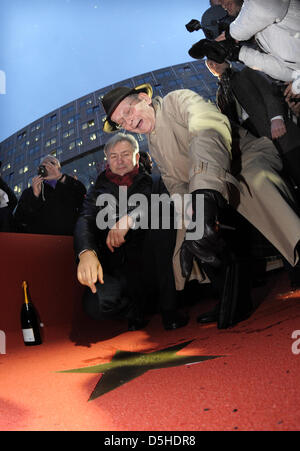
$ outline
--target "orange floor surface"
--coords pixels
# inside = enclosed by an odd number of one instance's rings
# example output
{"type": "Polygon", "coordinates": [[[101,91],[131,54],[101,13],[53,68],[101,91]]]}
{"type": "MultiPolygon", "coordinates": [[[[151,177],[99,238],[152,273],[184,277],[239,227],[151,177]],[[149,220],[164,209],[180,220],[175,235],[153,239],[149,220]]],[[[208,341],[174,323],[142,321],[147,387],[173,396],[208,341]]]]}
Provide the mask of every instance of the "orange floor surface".
{"type": "Polygon", "coordinates": [[[113,321],[95,322],[85,317],[81,307],[82,288],[76,278],[76,268],[72,237],[60,237],[1,233],[0,238],[0,287],[0,431],[183,431],[300,430],[300,291],[290,293],[288,279],[284,269],[269,273],[266,284],[252,291],[256,309],[250,318],[230,329],[220,330],[215,324],[199,325],[196,320],[199,314],[211,307],[212,301],[203,297],[189,307],[190,321],[186,327],[172,331],[164,331],[159,315],[153,315],[144,331],[127,332],[127,321],[113,321]],[[23,279],[28,282],[30,296],[44,324],[42,346],[24,347],[20,323],[20,311],[23,300],[21,287],[23,279]]]}
{"type": "Polygon", "coordinates": [[[0,355],[0,430],[5,431],[153,431],[264,430],[280,431],[300,430],[300,292],[289,292],[288,283],[284,270],[268,276],[267,285],[254,291],[257,307],[253,315],[247,320],[230,329],[218,330],[215,324],[200,326],[196,321],[196,316],[206,308],[205,299],[190,308],[191,319],[188,326],[174,331],[164,331],[158,314],[152,317],[147,327],[143,331],[130,332],[126,331],[126,321],[107,321],[99,324],[88,320],[82,316],[79,307],[69,322],[44,327],[44,344],[34,347],[24,347],[20,329],[6,333],[6,354],[0,355]],[[105,374],[109,379],[109,373],[98,372],[112,361],[120,351],[126,352],[125,360],[135,353],[144,353],[144,372],[124,381],[124,363],[117,368],[118,383],[94,399],[90,399],[95,387],[101,386],[101,377],[105,374]],[[173,356],[188,357],[188,363],[164,365],[155,369],[147,368],[147,358],[161,350],[178,346],[182,345],[178,352],[173,352],[173,356]],[[94,366],[94,373],[64,372],[94,366]]]}

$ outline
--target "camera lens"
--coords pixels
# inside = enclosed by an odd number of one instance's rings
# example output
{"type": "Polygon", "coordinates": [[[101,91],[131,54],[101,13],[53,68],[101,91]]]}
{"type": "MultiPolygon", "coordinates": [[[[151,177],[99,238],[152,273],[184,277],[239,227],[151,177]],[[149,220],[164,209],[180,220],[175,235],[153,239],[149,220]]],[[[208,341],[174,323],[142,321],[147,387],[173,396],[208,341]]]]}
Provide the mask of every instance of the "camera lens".
{"type": "Polygon", "coordinates": [[[47,171],[45,166],[44,165],[40,165],[42,166],[39,166],[38,171],[38,175],[43,176],[41,177],[46,177],[47,175],[47,171]]]}

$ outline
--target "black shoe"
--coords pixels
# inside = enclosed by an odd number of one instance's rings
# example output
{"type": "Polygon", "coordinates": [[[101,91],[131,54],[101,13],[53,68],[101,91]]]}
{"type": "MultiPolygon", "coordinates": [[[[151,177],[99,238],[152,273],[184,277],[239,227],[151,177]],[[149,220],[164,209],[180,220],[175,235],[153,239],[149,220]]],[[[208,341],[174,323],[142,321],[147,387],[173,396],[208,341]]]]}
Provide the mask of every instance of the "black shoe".
{"type": "Polygon", "coordinates": [[[230,325],[232,327],[243,321],[247,320],[250,317],[254,310],[252,306],[248,306],[250,307],[243,309],[243,311],[239,312],[236,313],[230,325]]]}
{"type": "MultiPolygon", "coordinates": [[[[300,289],[300,259],[297,264],[293,267],[289,264],[286,265],[288,270],[290,281],[290,286],[292,291],[295,291],[300,289]]],[[[299,241],[295,249],[296,250],[300,258],[300,241],[299,241]]]]}
{"type": "Polygon", "coordinates": [[[300,264],[298,261],[298,264],[289,271],[290,285],[292,291],[296,291],[296,290],[300,289],[300,264]]]}
{"type": "Polygon", "coordinates": [[[204,312],[206,313],[200,314],[197,318],[197,322],[203,324],[211,323],[219,321],[218,320],[218,311],[215,307],[215,309],[209,312],[204,312]]]}
{"type": "Polygon", "coordinates": [[[167,330],[174,330],[187,325],[189,321],[189,317],[187,315],[183,315],[178,312],[174,313],[175,312],[169,312],[167,313],[163,313],[162,316],[163,325],[166,331],[167,330]]]}
{"type": "Polygon", "coordinates": [[[135,331],[140,330],[147,326],[147,325],[149,321],[143,318],[134,318],[128,320],[128,331],[135,331]]]}

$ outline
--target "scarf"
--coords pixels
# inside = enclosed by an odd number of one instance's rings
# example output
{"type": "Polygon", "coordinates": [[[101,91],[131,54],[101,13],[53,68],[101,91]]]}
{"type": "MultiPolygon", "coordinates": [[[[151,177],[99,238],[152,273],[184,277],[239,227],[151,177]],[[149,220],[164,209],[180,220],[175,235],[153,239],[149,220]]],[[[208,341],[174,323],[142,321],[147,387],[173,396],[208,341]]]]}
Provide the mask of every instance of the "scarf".
{"type": "Polygon", "coordinates": [[[106,178],[113,183],[120,186],[127,186],[127,187],[131,186],[134,180],[134,179],[139,172],[139,166],[137,165],[133,168],[134,169],[123,176],[116,174],[112,173],[112,172],[109,166],[107,166],[105,173],[106,178]]]}

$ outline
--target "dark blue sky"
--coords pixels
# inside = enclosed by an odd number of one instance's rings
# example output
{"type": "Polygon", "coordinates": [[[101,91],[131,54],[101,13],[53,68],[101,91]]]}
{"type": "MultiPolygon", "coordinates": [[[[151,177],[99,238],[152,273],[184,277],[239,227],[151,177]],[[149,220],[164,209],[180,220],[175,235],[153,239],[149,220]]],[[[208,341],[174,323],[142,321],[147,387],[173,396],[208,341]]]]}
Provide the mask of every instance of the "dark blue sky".
{"type": "Polygon", "coordinates": [[[193,18],[200,19],[203,13],[209,6],[209,0],[152,0],[148,1],[120,0],[0,0],[0,70],[6,73],[6,94],[0,94],[0,142],[18,130],[47,113],[79,97],[123,79],[153,70],[191,60],[187,52],[191,45],[203,37],[202,31],[188,33],[184,25],[193,18]]]}

